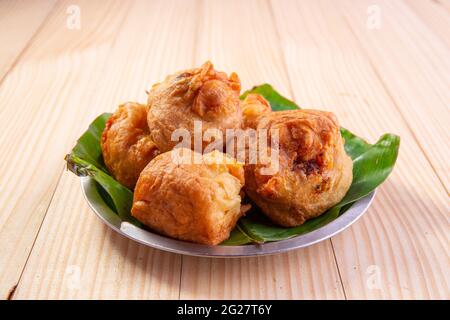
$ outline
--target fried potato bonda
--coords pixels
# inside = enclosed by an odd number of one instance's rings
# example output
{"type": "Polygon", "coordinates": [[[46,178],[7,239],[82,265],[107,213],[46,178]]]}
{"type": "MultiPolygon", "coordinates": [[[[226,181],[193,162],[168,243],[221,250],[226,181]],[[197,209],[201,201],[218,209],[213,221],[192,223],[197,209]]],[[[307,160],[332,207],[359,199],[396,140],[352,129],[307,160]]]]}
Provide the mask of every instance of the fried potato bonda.
{"type": "Polygon", "coordinates": [[[271,111],[271,107],[268,101],[262,96],[258,94],[248,94],[242,102],[241,107],[243,119],[243,128],[249,128],[256,129],[258,120],[259,117],[271,111]]]}
{"type": "MultiPolygon", "coordinates": [[[[173,131],[181,127],[187,129],[191,136],[190,148],[194,150],[194,121],[201,121],[202,129],[202,138],[204,132],[209,129],[218,129],[221,134],[220,140],[224,141],[225,130],[241,128],[241,115],[239,99],[240,87],[240,81],[236,73],[231,73],[229,77],[223,72],[216,71],[210,62],[205,62],[201,67],[183,71],[170,75],[162,82],[154,85],[148,95],[148,123],[153,141],[163,153],[170,150],[179,142],[171,139],[173,131]]],[[[203,141],[201,148],[203,149],[208,142],[203,141]]],[[[189,140],[186,146],[189,147],[189,140]]]]}
{"type": "Polygon", "coordinates": [[[153,142],[150,136],[147,121],[147,113],[145,105],[129,102],[119,106],[116,112],[107,120],[106,125],[101,138],[101,148],[105,164],[109,171],[116,180],[130,189],[134,188],[140,174],[150,160],[159,154],[159,150],[153,142]]]}
{"type": "Polygon", "coordinates": [[[245,192],[262,210],[273,222],[286,227],[291,227],[301,225],[307,220],[318,216],[337,203],[344,197],[352,182],[352,160],[346,153],[336,117],[332,113],[314,110],[291,110],[265,113],[257,118],[257,129],[267,129],[269,138],[278,129],[279,139],[279,169],[275,174],[264,175],[261,170],[268,164],[249,164],[245,166],[245,192]]]}
{"type": "Polygon", "coordinates": [[[201,159],[200,163],[196,164],[191,161],[183,161],[179,163],[172,158],[176,152],[181,152],[190,156],[195,153],[189,149],[177,148],[172,151],[161,154],[152,160],[143,171],[140,176],[135,189],[132,210],[132,215],[140,221],[154,230],[168,236],[179,239],[209,245],[216,245],[227,239],[231,231],[242,214],[240,191],[244,184],[244,174],[243,165],[238,163],[232,158],[220,152],[216,151],[203,155],[196,153],[201,159]]]}

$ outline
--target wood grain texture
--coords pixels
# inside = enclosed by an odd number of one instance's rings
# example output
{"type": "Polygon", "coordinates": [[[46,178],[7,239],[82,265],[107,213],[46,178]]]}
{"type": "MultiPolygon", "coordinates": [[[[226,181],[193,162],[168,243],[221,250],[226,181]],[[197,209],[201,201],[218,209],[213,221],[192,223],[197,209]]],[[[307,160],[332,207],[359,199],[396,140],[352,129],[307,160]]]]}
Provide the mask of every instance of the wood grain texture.
{"type": "MultiPolygon", "coordinates": [[[[308,250],[297,250],[292,253],[256,259],[234,259],[222,261],[183,256],[180,299],[200,299],[279,299],[300,298],[311,299],[319,297],[333,299],[344,298],[330,242],[327,241],[308,250]],[[317,268],[323,272],[317,273],[317,268]]],[[[200,11],[201,20],[197,37],[196,54],[196,63],[200,64],[207,59],[211,59],[219,69],[237,71],[242,81],[243,90],[250,89],[253,85],[269,82],[286,95],[290,96],[290,86],[280,49],[278,38],[268,2],[255,0],[257,1],[203,1],[200,11]]]]}
{"type": "Polygon", "coordinates": [[[0,255],[0,298],[29,299],[80,299],[84,298],[115,299],[271,299],[409,299],[450,299],[450,271],[449,140],[450,63],[449,28],[450,4],[449,0],[309,1],[269,0],[228,1],[184,0],[159,1],[107,1],[0,1],[0,41],[9,44],[0,51],[0,175],[0,255]],[[294,98],[301,106],[335,111],[342,125],[373,142],[384,132],[398,133],[402,139],[398,162],[392,176],[379,189],[372,207],[355,225],[329,240],[301,250],[275,256],[240,259],[213,259],[185,257],[144,247],[113,232],[99,221],[88,207],[81,193],[78,178],[64,171],[63,158],[94,117],[105,111],[112,111],[123,101],[146,101],[145,90],[171,72],[201,64],[210,59],[218,69],[239,73],[244,89],[265,82],[271,83],[284,95],[294,98]],[[67,28],[68,8],[71,4],[80,7],[81,22],[79,31],[67,28]],[[368,28],[368,19],[374,11],[380,10],[380,28],[368,28]]]}
{"type": "Polygon", "coordinates": [[[348,230],[336,236],[332,240],[347,299],[370,298],[448,298],[450,291],[447,271],[450,265],[449,250],[448,198],[445,191],[397,106],[369,61],[360,43],[354,36],[338,10],[330,10],[330,2],[316,2],[312,3],[292,2],[281,5],[272,2],[277,23],[279,27],[285,56],[296,99],[304,107],[312,107],[334,111],[338,116],[342,125],[373,142],[384,132],[398,133],[402,139],[399,157],[394,173],[379,190],[375,201],[365,216],[348,230]]]}
{"type": "Polygon", "coordinates": [[[15,63],[21,58],[21,54],[26,48],[31,39],[38,33],[47,19],[51,11],[55,4],[56,0],[47,1],[15,0],[5,0],[0,2],[0,31],[0,43],[2,43],[2,49],[0,52],[0,82],[15,63]]]}
{"type": "Polygon", "coordinates": [[[423,21],[424,25],[428,28],[430,32],[436,34],[450,49],[450,37],[447,30],[450,30],[450,6],[446,7],[445,3],[435,0],[426,0],[428,1],[420,0],[404,0],[404,3],[411,8],[414,13],[423,21]]]}
{"type": "Polygon", "coordinates": [[[0,99],[2,106],[0,113],[0,125],[4,131],[0,137],[0,176],[1,182],[0,205],[0,241],[9,244],[0,248],[0,254],[2,266],[0,270],[0,296],[5,298],[17,283],[46,212],[62,170],[64,153],[70,146],[79,132],[79,122],[83,117],[88,105],[81,107],[78,102],[89,100],[95,89],[91,82],[96,71],[100,71],[108,54],[108,41],[96,50],[89,50],[89,46],[109,38],[109,46],[122,22],[127,4],[119,1],[109,2],[109,6],[102,6],[97,3],[74,2],[81,6],[90,6],[90,10],[84,10],[83,28],[79,30],[71,30],[66,27],[66,10],[68,3],[62,2],[58,3],[42,30],[33,39],[19,61],[2,84],[0,92],[0,99]],[[93,18],[98,14],[110,19],[108,23],[93,18]]]}
{"type": "Polygon", "coordinates": [[[297,250],[284,254],[254,258],[224,259],[215,259],[188,257],[183,257],[180,299],[343,299],[344,297],[340,281],[335,269],[335,260],[329,240],[321,243],[302,250],[297,250]]]}
{"type": "MultiPolygon", "coordinates": [[[[19,299],[26,298],[59,298],[63,299],[84,298],[118,299],[122,298],[139,299],[174,299],[179,297],[180,266],[181,256],[154,250],[138,244],[112,232],[97,219],[87,207],[80,190],[79,180],[70,173],[65,173],[61,180],[38,237],[34,248],[14,297],[19,299]],[[73,282],[78,272],[80,283],[74,287],[73,282]],[[56,234],[53,230],[65,230],[56,234]]],[[[98,84],[95,98],[83,99],[80,103],[90,108],[77,130],[84,130],[95,115],[103,111],[114,110],[119,103],[129,100],[145,101],[145,91],[153,83],[162,79],[175,68],[183,68],[192,65],[194,53],[191,42],[196,25],[195,6],[183,1],[141,1],[133,3],[127,14],[135,18],[125,20],[118,31],[105,59],[105,65],[94,80],[98,84]],[[164,63],[153,63],[164,57],[164,63]]]]}
{"type": "Polygon", "coordinates": [[[366,26],[368,16],[365,11],[373,3],[368,0],[363,1],[345,1],[339,6],[335,5],[335,10],[344,16],[352,32],[359,41],[379,77],[397,106],[402,117],[407,120],[407,123],[446,189],[448,194],[450,190],[450,148],[443,147],[450,141],[450,132],[447,127],[450,122],[449,102],[450,98],[450,47],[446,46],[437,35],[431,32],[422,20],[402,1],[378,1],[377,5],[380,11],[380,29],[371,29],[366,26]]]}

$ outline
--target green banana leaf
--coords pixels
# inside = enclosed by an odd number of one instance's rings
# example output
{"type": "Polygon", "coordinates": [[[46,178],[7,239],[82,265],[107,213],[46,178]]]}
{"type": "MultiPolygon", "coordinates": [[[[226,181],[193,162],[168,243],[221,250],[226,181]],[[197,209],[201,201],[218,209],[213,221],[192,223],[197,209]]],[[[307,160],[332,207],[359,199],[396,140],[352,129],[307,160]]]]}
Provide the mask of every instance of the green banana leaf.
{"type": "Polygon", "coordinates": [[[111,209],[117,213],[122,220],[127,221],[137,226],[143,226],[140,222],[130,215],[133,197],[133,192],[115,180],[108,172],[103,161],[100,144],[100,140],[106,121],[112,114],[104,113],[95,119],[88,129],[80,138],[70,154],[66,155],[65,159],[67,164],[67,169],[79,176],[90,176],[98,183],[102,197],[111,209]]]}
{"type": "Polygon", "coordinates": [[[71,155],[81,159],[83,159],[97,168],[107,173],[108,172],[104,164],[101,150],[100,143],[101,136],[107,120],[111,115],[110,113],[103,113],[94,120],[90,125],[87,131],[79,138],[77,143],[71,152],[71,155]]]}
{"type": "Polygon", "coordinates": [[[270,102],[273,111],[277,111],[297,109],[299,108],[296,103],[280,95],[271,85],[267,84],[261,84],[263,85],[256,86],[251,89],[243,93],[240,98],[242,100],[246,98],[248,94],[252,93],[256,93],[262,95],[266,100],[270,102]]]}
{"type": "MultiPolygon", "coordinates": [[[[373,146],[342,127],[341,134],[345,142],[345,149],[353,161],[353,181],[351,187],[342,201],[317,218],[309,220],[300,226],[292,228],[285,228],[274,225],[254,204],[252,209],[245,217],[241,218],[228,239],[221,244],[225,245],[243,245],[251,243],[262,243],[270,241],[279,241],[310,232],[329,223],[345,212],[354,202],[370,193],[388,177],[394,167],[399,148],[400,140],[398,136],[390,134],[383,135],[373,146]]],[[[104,113],[97,118],[80,138],[70,154],[66,156],[68,169],[80,176],[90,175],[99,185],[104,192],[102,192],[105,201],[121,218],[141,227],[139,222],[130,215],[133,194],[130,190],[120,184],[109,175],[102,158],[100,146],[100,138],[106,122],[110,114],[104,113]]],[[[273,111],[299,109],[298,105],[282,96],[269,84],[263,84],[245,92],[240,99],[244,99],[249,93],[258,93],[265,97],[269,102],[273,111]]]]}

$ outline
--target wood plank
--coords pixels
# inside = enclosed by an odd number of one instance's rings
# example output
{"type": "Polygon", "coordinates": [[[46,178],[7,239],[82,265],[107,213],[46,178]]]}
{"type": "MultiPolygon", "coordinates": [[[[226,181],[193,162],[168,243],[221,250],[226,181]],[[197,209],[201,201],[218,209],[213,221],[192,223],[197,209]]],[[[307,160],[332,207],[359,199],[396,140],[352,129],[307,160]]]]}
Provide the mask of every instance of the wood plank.
{"type": "MultiPolygon", "coordinates": [[[[342,125],[373,142],[384,132],[393,132],[399,134],[402,140],[398,162],[392,176],[379,189],[376,199],[367,213],[353,226],[332,239],[347,298],[353,299],[376,298],[400,299],[405,298],[446,298],[450,297],[448,269],[450,265],[449,250],[448,197],[433,169],[419,146],[398,107],[373,67],[384,64],[377,59],[369,62],[366,52],[387,50],[394,43],[386,42],[382,48],[367,47],[365,51],[349,29],[348,21],[344,20],[333,1],[297,2],[280,2],[271,1],[281,40],[283,51],[296,100],[304,107],[313,107],[332,111],[336,113],[342,125]]],[[[389,73],[398,75],[405,71],[399,65],[391,64],[389,73]]],[[[357,12],[364,17],[367,7],[361,6],[357,12]]],[[[423,89],[423,95],[430,95],[435,91],[423,89]]],[[[429,111],[438,111],[440,107],[429,106],[429,111]]],[[[402,91],[403,96],[408,99],[408,92],[402,91]]],[[[345,10],[351,10],[349,5],[345,10]]]]}
{"type": "MultiPolygon", "coordinates": [[[[66,172],[62,177],[14,297],[18,299],[45,298],[79,299],[86,298],[116,299],[120,298],[139,299],[176,299],[179,295],[181,256],[145,247],[114,233],[100,222],[88,207],[81,193],[78,178],[66,172]]],[[[168,73],[193,65],[194,55],[192,42],[195,37],[196,23],[196,2],[181,1],[134,1],[123,23],[112,38],[113,42],[107,49],[107,55],[100,57],[106,63],[99,69],[88,70],[96,75],[86,85],[98,84],[93,94],[80,100],[64,99],[65,108],[76,108],[81,104],[89,107],[73,129],[64,150],[59,151],[61,155],[69,150],[76,138],[99,113],[115,109],[119,103],[129,100],[145,101],[145,92],[154,82],[162,80],[168,73]]],[[[72,97],[71,92],[79,90],[74,82],[63,96],[72,97]]],[[[103,47],[103,43],[96,41],[96,46],[87,50],[96,51],[103,47]]],[[[103,16],[101,8],[91,13],[97,18],[103,16]]]]}
{"type": "MultiPolygon", "coordinates": [[[[340,299],[344,297],[330,242],[326,241],[310,248],[270,257],[219,260],[190,257],[183,257],[180,298],[185,299],[311,299],[315,298],[328,299],[340,299]]],[[[211,59],[218,68],[228,71],[236,71],[241,78],[244,90],[254,85],[269,82],[286,95],[290,96],[290,86],[279,47],[279,40],[275,31],[270,9],[266,2],[256,1],[204,1],[202,5],[196,59],[197,65],[207,59],[211,59]]]]}
{"type": "Polygon", "coordinates": [[[442,42],[444,42],[450,49],[450,35],[448,30],[450,30],[450,5],[447,9],[444,3],[437,1],[430,0],[426,1],[420,0],[408,0],[404,1],[405,5],[411,8],[414,13],[423,20],[425,25],[434,33],[439,37],[442,42]]]}
{"type": "MultiPolygon", "coordinates": [[[[66,9],[69,4],[62,2],[56,6],[54,13],[5,80],[0,91],[0,100],[2,104],[0,124],[4,131],[0,138],[2,164],[0,168],[1,178],[0,213],[0,240],[9,245],[0,247],[1,264],[0,273],[0,296],[6,298],[17,283],[47,209],[63,167],[63,156],[73,133],[73,125],[76,125],[85,108],[64,108],[65,99],[72,98],[79,101],[82,96],[89,97],[90,91],[88,84],[91,72],[74,74],[81,64],[85,70],[91,70],[95,64],[100,65],[95,59],[107,54],[107,46],[96,55],[84,50],[89,44],[89,36],[94,41],[97,34],[103,34],[99,29],[106,26],[101,22],[91,19],[89,10],[85,10],[84,15],[86,20],[82,29],[75,32],[66,28],[66,9]],[[77,89],[73,91],[73,83],[86,83],[77,89]],[[70,46],[76,40],[84,48],[70,46]],[[55,54],[58,49],[60,54],[55,54]]],[[[113,34],[120,25],[123,15],[115,13],[115,19],[111,20],[108,29],[113,34]]],[[[116,9],[125,9],[117,2],[111,3],[109,8],[102,11],[106,15],[116,9]]],[[[95,4],[88,8],[96,9],[95,4]]],[[[85,3],[79,2],[81,6],[85,3]]]]}
{"type": "Polygon", "coordinates": [[[21,53],[25,50],[27,45],[34,35],[38,33],[55,4],[56,0],[45,1],[15,0],[6,0],[0,2],[0,30],[3,30],[0,34],[0,43],[3,44],[0,53],[0,82],[18,59],[21,53]]]}
{"type": "Polygon", "coordinates": [[[429,1],[434,2],[439,5],[440,5],[442,9],[450,13],[450,1],[448,0],[431,0],[429,1]]]}
{"type": "Polygon", "coordinates": [[[307,248],[293,251],[288,253],[271,256],[252,258],[216,259],[189,257],[183,257],[182,272],[182,280],[180,298],[185,299],[319,299],[343,299],[343,293],[341,284],[335,268],[335,261],[329,240],[307,248]]]}
{"type": "Polygon", "coordinates": [[[450,190],[450,148],[446,147],[450,138],[450,132],[447,127],[450,122],[450,115],[448,103],[450,99],[450,47],[446,46],[435,33],[431,32],[425,23],[417,17],[413,11],[401,1],[378,1],[377,5],[381,11],[380,29],[370,29],[366,27],[367,15],[363,14],[372,3],[368,0],[362,1],[346,1],[344,5],[334,7],[344,16],[352,31],[362,45],[363,49],[374,65],[374,68],[398,107],[401,114],[406,120],[413,133],[449,194],[450,190]]]}
{"type": "Polygon", "coordinates": [[[0,297],[6,298],[15,287],[28,257],[62,171],[64,153],[73,141],[75,131],[89,104],[79,105],[80,102],[89,100],[95,89],[93,75],[99,75],[109,48],[105,37],[109,37],[109,46],[122,22],[127,5],[119,1],[108,2],[108,7],[102,8],[96,3],[67,1],[59,3],[41,32],[37,34],[27,50],[2,83],[0,94],[1,107],[0,114],[0,125],[3,131],[0,140],[1,151],[0,180],[0,241],[9,244],[0,248],[1,265],[0,272],[0,297]],[[75,4],[83,8],[83,26],[79,31],[66,28],[67,6],[75,4]],[[98,10],[110,20],[108,24],[101,20],[93,20],[93,12],[98,10]],[[98,39],[105,39],[104,46],[95,51],[90,47],[98,39]],[[70,106],[67,101],[72,101],[74,105],[70,106]]]}
{"type": "Polygon", "coordinates": [[[109,46],[122,21],[127,4],[119,1],[110,2],[108,7],[100,7],[95,3],[69,1],[58,3],[49,20],[39,33],[34,38],[28,49],[5,79],[0,89],[0,99],[2,107],[0,111],[0,122],[3,132],[0,138],[0,187],[0,242],[8,244],[0,247],[0,297],[6,298],[18,281],[51,199],[63,167],[64,152],[68,149],[73,140],[81,118],[88,105],[78,105],[79,101],[88,101],[95,89],[92,74],[99,73],[108,54],[108,43],[96,50],[89,48],[98,40],[109,36],[109,46]],[[70,30],[66,28],[66,9],[69,4],[77,4],[83,8],[83,27],[79,30],[70,30]],[[93,19],[91,9],[100,11],[108,23],[93,19]]]}

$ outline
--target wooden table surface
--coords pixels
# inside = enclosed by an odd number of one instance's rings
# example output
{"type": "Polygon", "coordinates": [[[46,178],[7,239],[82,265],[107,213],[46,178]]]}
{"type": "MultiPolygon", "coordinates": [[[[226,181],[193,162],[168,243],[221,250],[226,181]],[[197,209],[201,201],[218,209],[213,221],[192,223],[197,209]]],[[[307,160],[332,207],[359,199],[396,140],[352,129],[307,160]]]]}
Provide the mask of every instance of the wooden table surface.
{"type": "Polygon", "coordinates": [[[2,299],[70,299],[74,298],[189,299],[205,298],[230,299],[410,299],[450,299],[449,217],[450,161],[450,0],[271,1],[267,0],[225,1],[74,1],[2,1],[0,5],[0,241],[0,293],[2,299]],[[220,69],[238,72],[244,89],[266,81],[301,105],[335,112],[343,126],[373,142],[384,132],[397,133],[402,139],[399,158],[394,172],[378,191],[375,201],[366,214],[350,228],[328,240],[307,248],[273,256],[236,259],[211,259],[182,256],[148,248],[126,239],[107,228],[90,210],[82,195],[79,178],[65,171],[63,157],[97,114],[114,110],[119,103],[130,100],[146,101],[145,90],[171,72],[199,65],[209,59],[220,69]]]}

